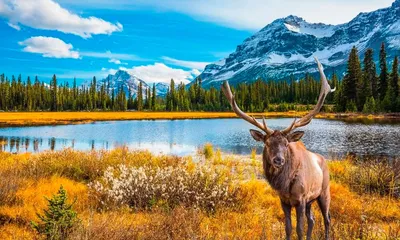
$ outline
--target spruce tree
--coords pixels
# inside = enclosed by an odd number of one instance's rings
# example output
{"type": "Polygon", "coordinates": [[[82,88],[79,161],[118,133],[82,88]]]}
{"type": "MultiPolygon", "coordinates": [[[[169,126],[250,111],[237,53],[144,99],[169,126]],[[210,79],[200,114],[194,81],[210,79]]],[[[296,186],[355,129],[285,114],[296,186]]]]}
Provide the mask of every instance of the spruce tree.
{"type": "MultiPolygon", "coordinates": [[[[357,95],[357,90],[360,89],[360,84],[362,81],[362,75],[360,63],[358,55],[358,51],[356,47],[353,47],[350,54],[348,63],[347,72],[346,76],[344,77],[342,87],[342,91],[344,103],[344,108],[347,109],[347,104],[351,102],[354,103],[358,102],[357,103],[357,109],[359,106],[360,102],[357,95]]],[[[353,111],[354,106],[351,106],[351,111],[353,111]]],[[[363,105],[363,102],[360,108],[362,109],[363,105]]]]}
{"type": "Polygon", "coordinates": [[[141,81],[140,81],[137,93],[137,109],[138,111],[142,111],[143,109],[143,85],[141,81]]]}
{"type": "Polygon", "coordinates": [[[382,101],[384,99],[387,92],[388,82],[389,77],[388,72],[387,64],[386,59],[386,52],[384,43],[382,43],[380,51],[379,63],[380,65],[380,72],[378,89],[379,93],[379,97],[382,101]]]}
{"type": "Polygon", "coordinates": [[[41,223],[31,222],[33,229],[37,231],[40,235],[44,235],[48,239],[68,239],[68,237],[72,231],[74,226],[79,222],[77,215],[73,208],[73,203],[69,205],[67,194],[62,185],[57,194],[50,199],[46,198],[48,204],[48,208],[44,210],[44,215],[37,213],[38,219],[39,217],[41,223]]]}
{"type": "Polygon", "coordinates": [[[373,96],[373,89],[377,94],[376,87],[376,66],[373,60],[373,51],[372,49],[368,49],[365,53],[364,61],[363,76],[363,81],[361,90],[360,94],[360,98],[363,103],[372,96],[373,96]]]}
{"type": "Polygon", "coordinates": [[[154,82],[153,84],[152,95],[152,99],[151,104],[152,102],[151,110],[154,111],[156,110],[156,86],[154,82]]]}
{"type": "Polygon", "coordinates": [[[398,63],[398,57],[396,56],[393,63],[392,70],[391,74],[390,75],[388,87],[384,103],[385,105],[385,109],[389,111],[393,112],[400,111],[397,109],[397,101],[399,94],[399,88],[398,81],[399,83],[398,63]]]}
{"type": "Polygon", "coordinates": [[[57,95],[58,93],[57,79],[55,74],[54,74],[50,84],[50,88],[51,102],[50,107],[51,105],[51,111],[58,111],[58,99],[57,95]]]}

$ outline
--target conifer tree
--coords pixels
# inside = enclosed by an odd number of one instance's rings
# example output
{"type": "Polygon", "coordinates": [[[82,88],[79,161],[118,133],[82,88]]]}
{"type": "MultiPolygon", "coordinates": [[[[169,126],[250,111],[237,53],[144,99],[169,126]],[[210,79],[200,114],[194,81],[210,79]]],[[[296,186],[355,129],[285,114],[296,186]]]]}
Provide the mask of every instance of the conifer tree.
{"type": "Polygon", "coordinates": [[[387,92],[388,82],[389,77],[387,65],[386,56],[386,52],[384,43],[382,43],[380,51],[379,63],[380,65],[380,73],[378,89],[379,93],[379,97],[382,101],[383,100],[387,92]]]}
{"type": "Polygon", "coordinates": [[[397,111],[397,101],[399,94],[399,85],[398,61],[398,57],[396,56],[393,63],[392,70],[391,74],[390,75],[388,87],[384,103],[385,103],[385,106],[386,110],[393,112],[397,111]]]}
{"type": "Polygon", "coordinates": [[[155,83],[153,83],[152,96],[152,101],[151,101],[152,103],[151,110],[154,111],[156,110],[156,87],[155,83]]]}
{"type": "Polygon", "coordinates": [[[373,85],[376,89],[376,66],[373,60],[373,51],[372,49],[368,49],[365,53],[364,61],[363,76],[363,81],[361,86],[360,93],[359,93],[361,102],[363,106],[367,99],[368,99],[373,96],[373,85]]]}
{"type": "Polygon", "coordinates": [[[138,111],[142,111],[143,109],[143,85],[141,81],[140,81],[137,93],[137,109],[138,111]]]}
{"type": "Polygon", "coordinates": [[[50,91],[51,99],[51,111],[58,111],[58,99],[57,95],[58,91],[57,81],[56,75],[54,74],[50,84],[51,93],[50,91]]]}
{"type": "MultiPolygon", "coordinates": [[[[357,103],[360,103],[357,98],[357,89],[359,89],[360,84],[362,81],[362,75],[360,63],[358,55],[358,51],[354,46],[350,54],[348,64],[347,73],[343,80],[342,89],[343,98],[344,102],[344,108],[347,109],[347,104],[352,101],[354,104],[357,100],[357,103]]],[[[353,106],[350,107],[353,108],[353,106]]]]}

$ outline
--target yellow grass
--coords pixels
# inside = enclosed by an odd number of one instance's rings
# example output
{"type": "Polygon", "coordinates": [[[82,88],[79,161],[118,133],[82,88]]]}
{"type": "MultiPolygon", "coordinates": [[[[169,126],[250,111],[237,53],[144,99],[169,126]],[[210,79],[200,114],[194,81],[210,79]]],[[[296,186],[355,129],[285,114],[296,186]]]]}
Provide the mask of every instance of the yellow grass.
{"type": "MultiPolygon", "coordinates": [[[[139,120],[153,120],[160,119],[164,120],[175,119],[204,119],[227,118],[234,118],[237,116],[232,112],[4,112],[0,114],[0,126],[24,126],[47,125],[54,125],[77,124],[87,123],[99,121],[139,120]]],[[[326,113],[318,114],[317,118],[324,118],[328,119],[341,118],[348,118],[357,119],[361,118],[370,119],[379,119],[385,116],[381,115],[345,114],[326,113]]],[[[305,115],[308,112],[299,112],[291,111],[287,112],[249,113],[257,117],[265,116],[266,118],[289,117],[293,118],[305,115]]]]}
{"type": "MultiPolygon", "coordinates": [[[[12,154],[0,152],[0,178],[2,179],[0,187],[0,239],[35,239],[39,237],[28,224],[33,220],[37,221],[36,212],[42,212],[46,205],[44,196],[49,197],[56,192],[61,184],[66,189],[71,202],[76,198],[74,207],[80,220],[69,239],[105,239],[109,240],[120,239],[284,239],[283,213],[280,207],[279,199],[276,194],[262,177],[262,165],[260,156],[227,156],[217,150],[207,159],[202,155],[197,156],[195,161],[188,157],[184,158],[165,156],[154,156],[147,152],[131,152],[124,148],[110,151],[101,151],[83,152],[68,150],[35,154],[12,154]],[[212,212],[201,209],[179,206],[167,209],[164,201],[156,201],[152,209],[133,209],[126,206],[112,205],[109,209],[98,209],[99,201],[88,187],[88,183],[99,180],[108,167],[122,164],[130,167],[173,168],[184,168],[193,173],[196,167],[204,167],[211,169],[211,173],[229,177],[229,183],[237,189],[236,206],[219,207],[212,212]],[[8,191],[1,191],[9,187],[8,191]]],[[[367,165],[360,166],[349,160],[333,161],[329,164],[332,176],[331,187],[332,201],[331,210],[333,239],[400,239],[400,200],[394,196],[354,191],[352,187],[354,179],[349,175],[364,171],[367,165]]],[[[312,239],[322,239],[323,231],[322,217],[315,203],[313,209],[317,219],[312,239]]],[[[371,184],[365,180],[356,184],[371,184]]],[[[293,211],[293,223],[295,226],[295,216],[293,211]]]]}

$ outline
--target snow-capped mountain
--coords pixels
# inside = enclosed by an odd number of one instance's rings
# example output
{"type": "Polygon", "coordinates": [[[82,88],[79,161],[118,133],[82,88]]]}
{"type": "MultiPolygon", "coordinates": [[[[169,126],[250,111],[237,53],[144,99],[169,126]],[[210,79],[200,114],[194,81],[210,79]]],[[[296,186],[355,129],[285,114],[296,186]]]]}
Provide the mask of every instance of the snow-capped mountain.
{"type": "Polygon", "coordinates": [[[361,13],[348,23],[339,25],[327,25],[322,23],[312,24],[299,17],[291,16],[274,21],[246,40],[231,54],[226,58],[212,64],[207,65],[201,76],[205,87],[220,85],[221,81],[228,80],[233,83],[254,81],[259,78],[268,79],[284,79],[291,75],[298,77],[303,76],[306,72],[313,73],[317,71],[313,56],[317,56],[325,67],[327,73],[331,75],[333,67],[338,74],[345,73],[348,56],[352,47],[356,46],[362,55],[367,48],[374,48],[376,60],[380,46],[382,42],[386,43],[388,57],[389,61],[396,55],[400,55],[400,0],[396,0],[391,7],[368,13],[361,13]]]}
{"type": "Polygon", "coordinates": [[[142,80],[130,74],[126,71],[122,70],[118,70],[114,75],[110,74],[104,79],[98,83],[98,87],[104,84],[109,87],[109,91],[117,91],[121,89],[121,87],[122,87],[128,97],[130,91],[133,96],[136,96],[139,86],[140,82],[142,82],[143,90],[143,94],[149,88],[148,84],[142,80]]]}
{"type": "MultiPolygon", "coordinates": [[[[118,70],[114,75],[110,74],[105,78],[97,82],[98,89],[105,83],[106,88],[108,85],[109,92],[113,91],[117,92],[122,87],[128,97],[130,91],[133,96],[136,98],[140,82],[142,82],[143,89],[142,90],[145,97],[145,92],[149,87],[152,91],[153,84],[149,84],[133,75],[130,74],[126,71],[122,70],[118,70]]],[[[168,90],[169,85],[165,83],[156,83],[156,90],[157,96],[165,96],[168,90]]]]}

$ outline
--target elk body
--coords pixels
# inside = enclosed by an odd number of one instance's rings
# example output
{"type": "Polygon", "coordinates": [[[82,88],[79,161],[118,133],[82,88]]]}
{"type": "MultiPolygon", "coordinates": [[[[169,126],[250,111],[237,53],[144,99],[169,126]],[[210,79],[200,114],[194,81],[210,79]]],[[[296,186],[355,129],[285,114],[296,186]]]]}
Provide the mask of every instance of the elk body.
{"type": "Polygon", "coordinates": [[[324,219],[325,231],[325,238],[329,239],[330,216],[329,211],[330,201],[329,174],[326,160],[321,156],[307,150],[303,144],[299,141],[305,132],[301,131],[292,132],[297,128],[304,126],[310,123],[312,119],[320,110],[328,93],[332,92],[336,89],[331,89],[329,85],[320,62],[316,59],[321,78],[321,91],[315,108],[299,120],[295,120],[289,127],[281,131],[273,130],[267,127],[263,117],[263,124],[241,111],[237,105],[233,95],[227,82],[222,86],[222,90],[230,103],[235,113],[241,118],[252,124],[264,132],[250,130],[252,137],[257,141],[264,143],[263,155],[263,165],[265,176],[270,185],[278,194],[280,198],[283,211],[285,215],[285,225],[286,239],[290,239],[292,231],[291,212],[294,207],[296,211],[297,226],[296,227],[298,239],[303,239],[304,225],[304,215],[306,215],[308,225],[307,232],[307,239],[311,239],[312,231],[314,224],[314,217],[311,208],[312,203],[316,201],[318,204],[324,219]]]}

